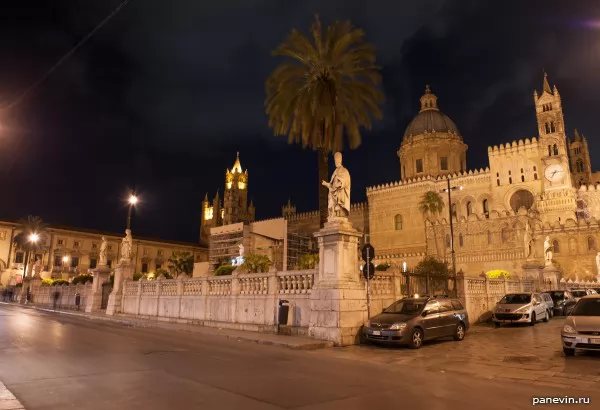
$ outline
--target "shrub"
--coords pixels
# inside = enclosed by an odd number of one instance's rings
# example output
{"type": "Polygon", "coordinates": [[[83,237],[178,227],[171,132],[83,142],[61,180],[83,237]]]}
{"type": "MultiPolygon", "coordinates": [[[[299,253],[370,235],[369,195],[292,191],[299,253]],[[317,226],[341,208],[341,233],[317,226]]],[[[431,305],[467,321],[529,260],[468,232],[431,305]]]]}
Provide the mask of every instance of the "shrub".
{"type": "Polygon", "coordinates": [[[47,278],[48,279],[43,279],[41,282],[41,286],[52,286],[54,281],[53,279],[47,278]]]}
{"type": "Polygon", "coordinates": [[[300,256],[298,259],[298,267],[301,269],[315,269],[319,261],[319,256],[318,254],[308,253],[310,254],[305,254],[300,256]]]}
{"type": "Polygon", "coordinates": [[[420,274],[426,274],[439,276],[443,276],[448,275],[449,271],[446,263],[438,260],[434,257],[430,256],[427,256],[416,265],[415,269],[415,273],[420,274]]]}
{"type": "Polygon", "coordinates": [[[224,276],[231,275],[232,273],[236,268],[236,266],[228,265],[222,265],[217,268],[215,272],[215,276],[224,276]]]}
{"type": "Polygon", "coordinates": [[[143,274],[141,273],[135,272],[133,275],[133,281],[138,281],[142,278],[143,274]]]}
{"type": "Polygon", "coordinates": [[[383,263],[382,263],[375,266],[375,270],[378,271],[385,271],[391,267],[391,264],[387,262],[383,263]]]}
{"type": "Polygon", "coordinates": [[[77,276],[71,281],[71,284],[75,285],[81,283],[83,284],[94,281],[93,280],[93,275],[89,274],[81,274],[77,276]]]}
{"type": "Polygon", "coordinates": [[[493,271],[488,271],[486,274],[487,277],[491,279],[497,279],[502,277],[503,276],[507,278],[505,279],[510,279],[511,277],[509,272],[504,270],[491,270],[493,271]]]}
{"type": "Polygon", "coordinates": [[[263,273],[268,272],[271,265],[271,262],[268,256],[260,254],[249,254],[244,257],[244,262],[242,266],[246,269],[248,273],[263,273]]]}
{"type": "Polygon", "coordinates": [[[156,270],[154,274],[154,278],[156,279],[160,276],[163,275],[165,279],[173,279],[173,275],[167,270],[162,268],[160,268],[156,270]]]}
{"type": "Polygon", "coordinates": [[[52,286],[58,286],[67,285],[70,283],[66,280],[61,279],[57,279],[53,281],[52,286]]]}

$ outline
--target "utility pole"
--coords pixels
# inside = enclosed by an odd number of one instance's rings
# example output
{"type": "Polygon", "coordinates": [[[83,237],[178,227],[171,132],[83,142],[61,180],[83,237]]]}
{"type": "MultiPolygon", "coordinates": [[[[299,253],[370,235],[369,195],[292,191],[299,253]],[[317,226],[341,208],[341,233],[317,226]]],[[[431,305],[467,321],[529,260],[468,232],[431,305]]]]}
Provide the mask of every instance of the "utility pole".
{"type": "MultiPolygon", "coordinates": [[[[456,275],[456,260],[454,240],[453,221],[453,213],[452,206],[451,191],[458,190],[462,190],[463,186],[451,186],[451,179],[448,175],[447,180],[447,188],[441,192],[447,192],[448,198],[449,219],[450,233],[451,260],[452,267],[451,271],[454,278],[456,275]]],[[[446,280],[446,290],[448,285],[446,280]]]]}

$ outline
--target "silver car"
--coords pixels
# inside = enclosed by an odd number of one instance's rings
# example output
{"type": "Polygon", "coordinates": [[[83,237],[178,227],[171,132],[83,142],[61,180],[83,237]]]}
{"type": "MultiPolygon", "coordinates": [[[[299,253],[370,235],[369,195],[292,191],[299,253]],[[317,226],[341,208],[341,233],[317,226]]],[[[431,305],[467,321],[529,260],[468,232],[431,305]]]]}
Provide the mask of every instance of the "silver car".
{"type": "Polygon", "coordinates": [[[581,289],[571,289],[571,292],[577,302],[580,298],[581,298],[585,296],[593,294],[591,290],[592,289],[579,288],[581,289]]]}
{"type": "Polygon", "coordinates": [[[575,306],[572,312],[567,318],[564,323],[561,335],[563,347],[563,351],[566,356],[573,356],[575,353],[575,349],[594,351],[600,351],[600,295],[596,294],[582,297],[575,306]]]}
{"type": "Polygon", "coordinates": [[[497,328],[503,323],[527,323],[533,326],[542,318],[546,323],[550,317],[547,306],[539,293],[512,293],[504,296],[498,303],[492,314],[492,320],[497,328]]]}

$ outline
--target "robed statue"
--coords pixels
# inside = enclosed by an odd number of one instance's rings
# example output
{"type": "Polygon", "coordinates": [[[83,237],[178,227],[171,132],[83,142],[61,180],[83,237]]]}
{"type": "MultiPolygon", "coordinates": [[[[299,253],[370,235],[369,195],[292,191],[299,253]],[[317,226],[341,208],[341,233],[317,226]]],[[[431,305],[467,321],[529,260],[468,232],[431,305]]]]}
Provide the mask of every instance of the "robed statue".
{"type": "Polygon", "coordinates": [[[546,265],[550,265],[552,264],[553,254],[553,246],[550,240],[550,236],[547,236],[544,242],[544,255],[546,263],[546,265]]]}
{"type": "Polygon", "coordinates": [[[100,246],[99,257],[99,265],[102,266],[107,265],[107,259],[108,243],[106,237],[102,236],[102,242],[100,246]]]}
{"type": "Polygon", "coordinates": [[[348,217],[350,214],[350,201],[351,179],[348,170],[342,166],[342,155],[339,151],[334,154],[334,159],[336,168],[331,177],[330,182],[322,181],[322,185],[328,188],[329,192],[328,197],[328,214],[329,218],[338,217],[348,217]]]}
{"type": "Polygon", "coordinates": [[[126,236],[122,239],[121,250],[121,259],[126,259],[130,260],[132,255],[132,246],[133,248],[131,231],[130,229],[126,229],[126,236]]]}
{"type": "Polygon", "coordinates": [[[532,254],[532,249],[533,239],[532,230],[530,225],[527,221],[525,228],[524,240],[525,254],[526,258],[530,258],[532,254]]]}

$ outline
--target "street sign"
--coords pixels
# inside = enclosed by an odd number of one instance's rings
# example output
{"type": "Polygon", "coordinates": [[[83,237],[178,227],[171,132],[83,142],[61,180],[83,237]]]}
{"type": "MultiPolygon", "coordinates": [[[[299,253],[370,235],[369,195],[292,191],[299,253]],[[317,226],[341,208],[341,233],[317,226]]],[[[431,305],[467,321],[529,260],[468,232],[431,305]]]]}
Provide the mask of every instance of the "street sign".
{"type": "Polygon", "coordinates": [[[375,275],[375,267],[373,263],[368,263],[363,266],[363,267],[362,271],[364,278],[368,280],[372,280],[375,275]]]}
{"type": "Polygon", "coordinates": [[[375,256],[375,251],[372,245],[368,243],[367,243],[363,246],[362,251],[362,258],[365,262],[369,263],[375,256]]]}

